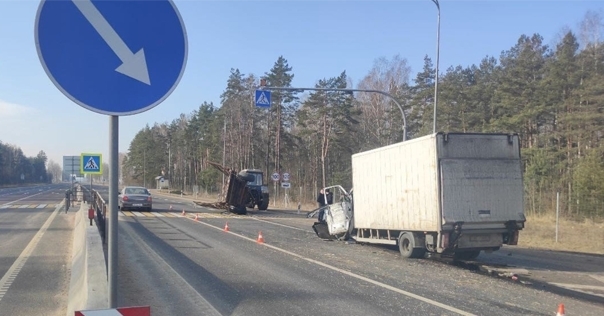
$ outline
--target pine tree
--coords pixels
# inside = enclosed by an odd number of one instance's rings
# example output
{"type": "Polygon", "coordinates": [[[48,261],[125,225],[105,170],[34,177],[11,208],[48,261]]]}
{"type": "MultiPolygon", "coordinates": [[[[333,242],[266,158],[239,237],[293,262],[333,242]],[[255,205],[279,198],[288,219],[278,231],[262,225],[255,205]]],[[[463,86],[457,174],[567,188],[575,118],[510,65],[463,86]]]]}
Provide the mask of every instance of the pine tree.
{"type": "MultiPolygon", "coordinates": [[[[267,148],[270,148],[272,143],[273,152],[274,172],[282,173],[282,148],[288,145],[287,141],[292,140],[286,134],[286,129],[290,129],[293,125],[293,120],[295,112],[297,108],[297,101],[296,92],[290,91],[273,91],[271,98],[271,108],[268,117],[268,133],[267,148]]],[[[280,56],[275,63],[269,72],[264,75],[268,86],[275,87],[290,87],[294,76],[292,69],[284,57],[280,56]]],[[[266,164],[267,174],[270,174],[269,159],[270,150],[267,150],[266,164]]],[[[279,195],[279,190],[277,186],[277,195],[279,195]]]]}

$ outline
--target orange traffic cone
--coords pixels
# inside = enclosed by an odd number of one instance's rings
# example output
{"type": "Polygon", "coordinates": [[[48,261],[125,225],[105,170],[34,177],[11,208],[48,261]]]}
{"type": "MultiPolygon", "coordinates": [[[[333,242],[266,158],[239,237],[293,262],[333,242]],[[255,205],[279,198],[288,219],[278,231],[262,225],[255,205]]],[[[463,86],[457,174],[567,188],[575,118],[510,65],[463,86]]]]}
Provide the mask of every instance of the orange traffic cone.
{"type": "Polygon", "coordinates": [[[182,211],[182,216],[185,216],[186,214],[184,208],[182,211]]]}
{"type": "Polygon", "coordinates": [[[227,232],[229,231],[228,223],[227,221],[224,227],[224,231],[227,232]]]}
{"type": "Polygon", "coordinates": [[[260,230],[257,240],[257,243],[264,243],[264,239],[262,234],[260,230]]]}
{"type": "Polygon", "coordinates": [[[198,214],[195,214],[195,221],[198,221],[198,214]]]}
{"type": "Polygon", "coordinates": [[[560,303],[558,307],[558,310],[556,316],[565,316],[565,309],[564,304],[560,303]]]}

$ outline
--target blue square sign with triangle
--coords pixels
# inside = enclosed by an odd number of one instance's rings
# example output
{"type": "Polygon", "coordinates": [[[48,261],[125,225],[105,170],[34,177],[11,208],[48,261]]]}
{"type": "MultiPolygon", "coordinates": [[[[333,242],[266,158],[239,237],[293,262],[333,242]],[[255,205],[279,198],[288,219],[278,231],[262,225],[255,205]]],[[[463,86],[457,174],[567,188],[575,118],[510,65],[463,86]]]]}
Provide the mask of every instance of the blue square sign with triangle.
{"type": "Polygon", "coordinates": [[[270,108],[271,100],[271,95],[270,91],[262,90],[256,90],[255,97],[255,103],[257,107],[261,107],[270,108]]]}
{"type": "Polygon", "coordinates": [[[81,156],[81,164],[80,162],[81,169],[81,173],[86,174],[102,174],[102,163],[101,154],[94,154],[83,153],[81,156]]]}

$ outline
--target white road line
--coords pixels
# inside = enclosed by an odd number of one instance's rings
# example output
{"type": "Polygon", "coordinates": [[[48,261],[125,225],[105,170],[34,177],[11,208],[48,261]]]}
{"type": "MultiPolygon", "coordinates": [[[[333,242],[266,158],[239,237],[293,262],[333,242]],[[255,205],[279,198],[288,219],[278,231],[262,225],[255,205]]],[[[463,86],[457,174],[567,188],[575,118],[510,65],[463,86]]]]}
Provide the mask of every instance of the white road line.
{"type": "Polygon", "coordinates": [[[44,208],[48,205],[46,204],[41,204],[36,207],[36,208],[40,209],[38,208],[44,208]]]}
{"type": "Polygon", "coordinates": [[[161,261],[166,268],[173,274],[176,276],[189,287],[190,293],[194,293],[198,296],[195,300],[199,306],[197,312],[198,315],[205,315],[209,316],[214,315],[221,315],[221,313],[216,310],[197,290],[170,265],[162,256],[157,253],[157,250],[149,246],[147,242],[143,241],[141,237],[137,234],[132,234],[130,235],[133,239],[137,239],[139,244],[146,249],[149,254],[154,257],[157,261],[161,261]]]}
{"type": "Polygon", "coordinates": [[[132,212],[135,216],[140,217],[146,217],[145,215],[139,212],[135,211],[131,211],[131,214],[132,212]]]}
{"type": "Polygon", "coordinates": [[[8,290],[15,279],[23,267],[33,251],[38,244],[42,238],[44,234],[52,222],[60,209],[58,206],[51,215],[25,248],[19,256],[11,266],[6,273],[0,280],[0,302],[8,290]]]}
{"type": "Polygon", "coordinates": [[[604,283],[604,276],[598,275],[591,275],[589,276],[599,281],[604,283]]]}
{"type": "Polygon", "coordinates": [[[8,204],[12,204],[16,202],[21,201],[25,199],[39,195],[46,192],[46,191],[38,193],[31,195],[27,196],[20,199],[15,200],[7,203],[8,204]]]}
{"type": "MultiPolygon", "coordinates": [[[[431,305],[465,316],[477,316],[470,313],[445,304],[430,299],[389,285],[342,269],[337,268],[325,263],[309,258],[300,255],[275,246],[270,245],[266,243],[262,243],[262,245],[289,255],[315,264],[341,273],[381,287],[418,300],[431,305]]],[[[256,240],[239,234],[228,231],[228,233],[246,240],[256,243],[256,240]]],[[[201,221],[196,222],[218,230],[223,231],[223,229],[201,221]]],[[[195,221],[193,218],[189,220],[195,221]]]]}
{"type": "Polygon", "coordinates": [[[5,209],[10,208],[14,205],[10,205],[6,204],[1,206],[0,205],[0,209],[5,209]]]}
{"type": "Polygon", "coordinates": [[[19,207],[17,208],[29,208],[30,205],[25,204],[27,205],[22,205],[19,207]]]}
{"type": "Polygon", "coordinates": [[[157,212],[151,212],[151,214],[155,215],[157,217],[166,217],[162,214],[157,212]]]}
{"type": "Polygon", "coordinates": [[[599,294],[603,292],[604,292],[604,287],[600,286],[585,285],[577,284],[557,283],[553,282],[549,282],[549,284],[575,291],[597,296],[602,297],[604,297],[604,294],[599,294]],[[592,292],[596,291],[600,293],[592,292]]]}
{"type": "Polygon", "coordinates": [[[257,218],[251,217],[253,219],[258,221],[267,223],[288,228],[302,231],[310,233],[311,232],[306,229],[303,229],[296,227],[291,226],[282,224],[269,221],[257,218]]]}

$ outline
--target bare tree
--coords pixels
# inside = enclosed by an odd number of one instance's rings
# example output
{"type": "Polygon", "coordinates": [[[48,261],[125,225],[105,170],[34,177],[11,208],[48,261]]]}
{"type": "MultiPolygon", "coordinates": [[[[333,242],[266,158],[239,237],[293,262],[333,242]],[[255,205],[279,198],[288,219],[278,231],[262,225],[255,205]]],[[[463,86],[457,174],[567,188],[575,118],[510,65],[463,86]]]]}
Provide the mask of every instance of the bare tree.
{"type": "Polygon", "coordinates": [[[61,181],[62,169],[60,165],[52,160],[49,160],[49,161],[46,168],[48,173],[52,175],[53,183],[56,183],[61,181]]]}
{"type": "MultiPolygon", "coordinates": [[[[396,136],[401,133],[402,120],[399,109],[393,103],[391,99],[382,95],[362,93],[358,95],[357,100],[362,112],[361,122],[363,133],[367,138],[367,144],[372,144],[381,146],[390,144],[396,141],[396,136]]],[[[396,55],[390,60],[384,57],[375,60],[373,67],[358,85],[358,89],[369,89],[385,91],[393,95],[402,95],[404,89],[408,86],[411,69],[408,65],[406,59],[396,55]]]]}

